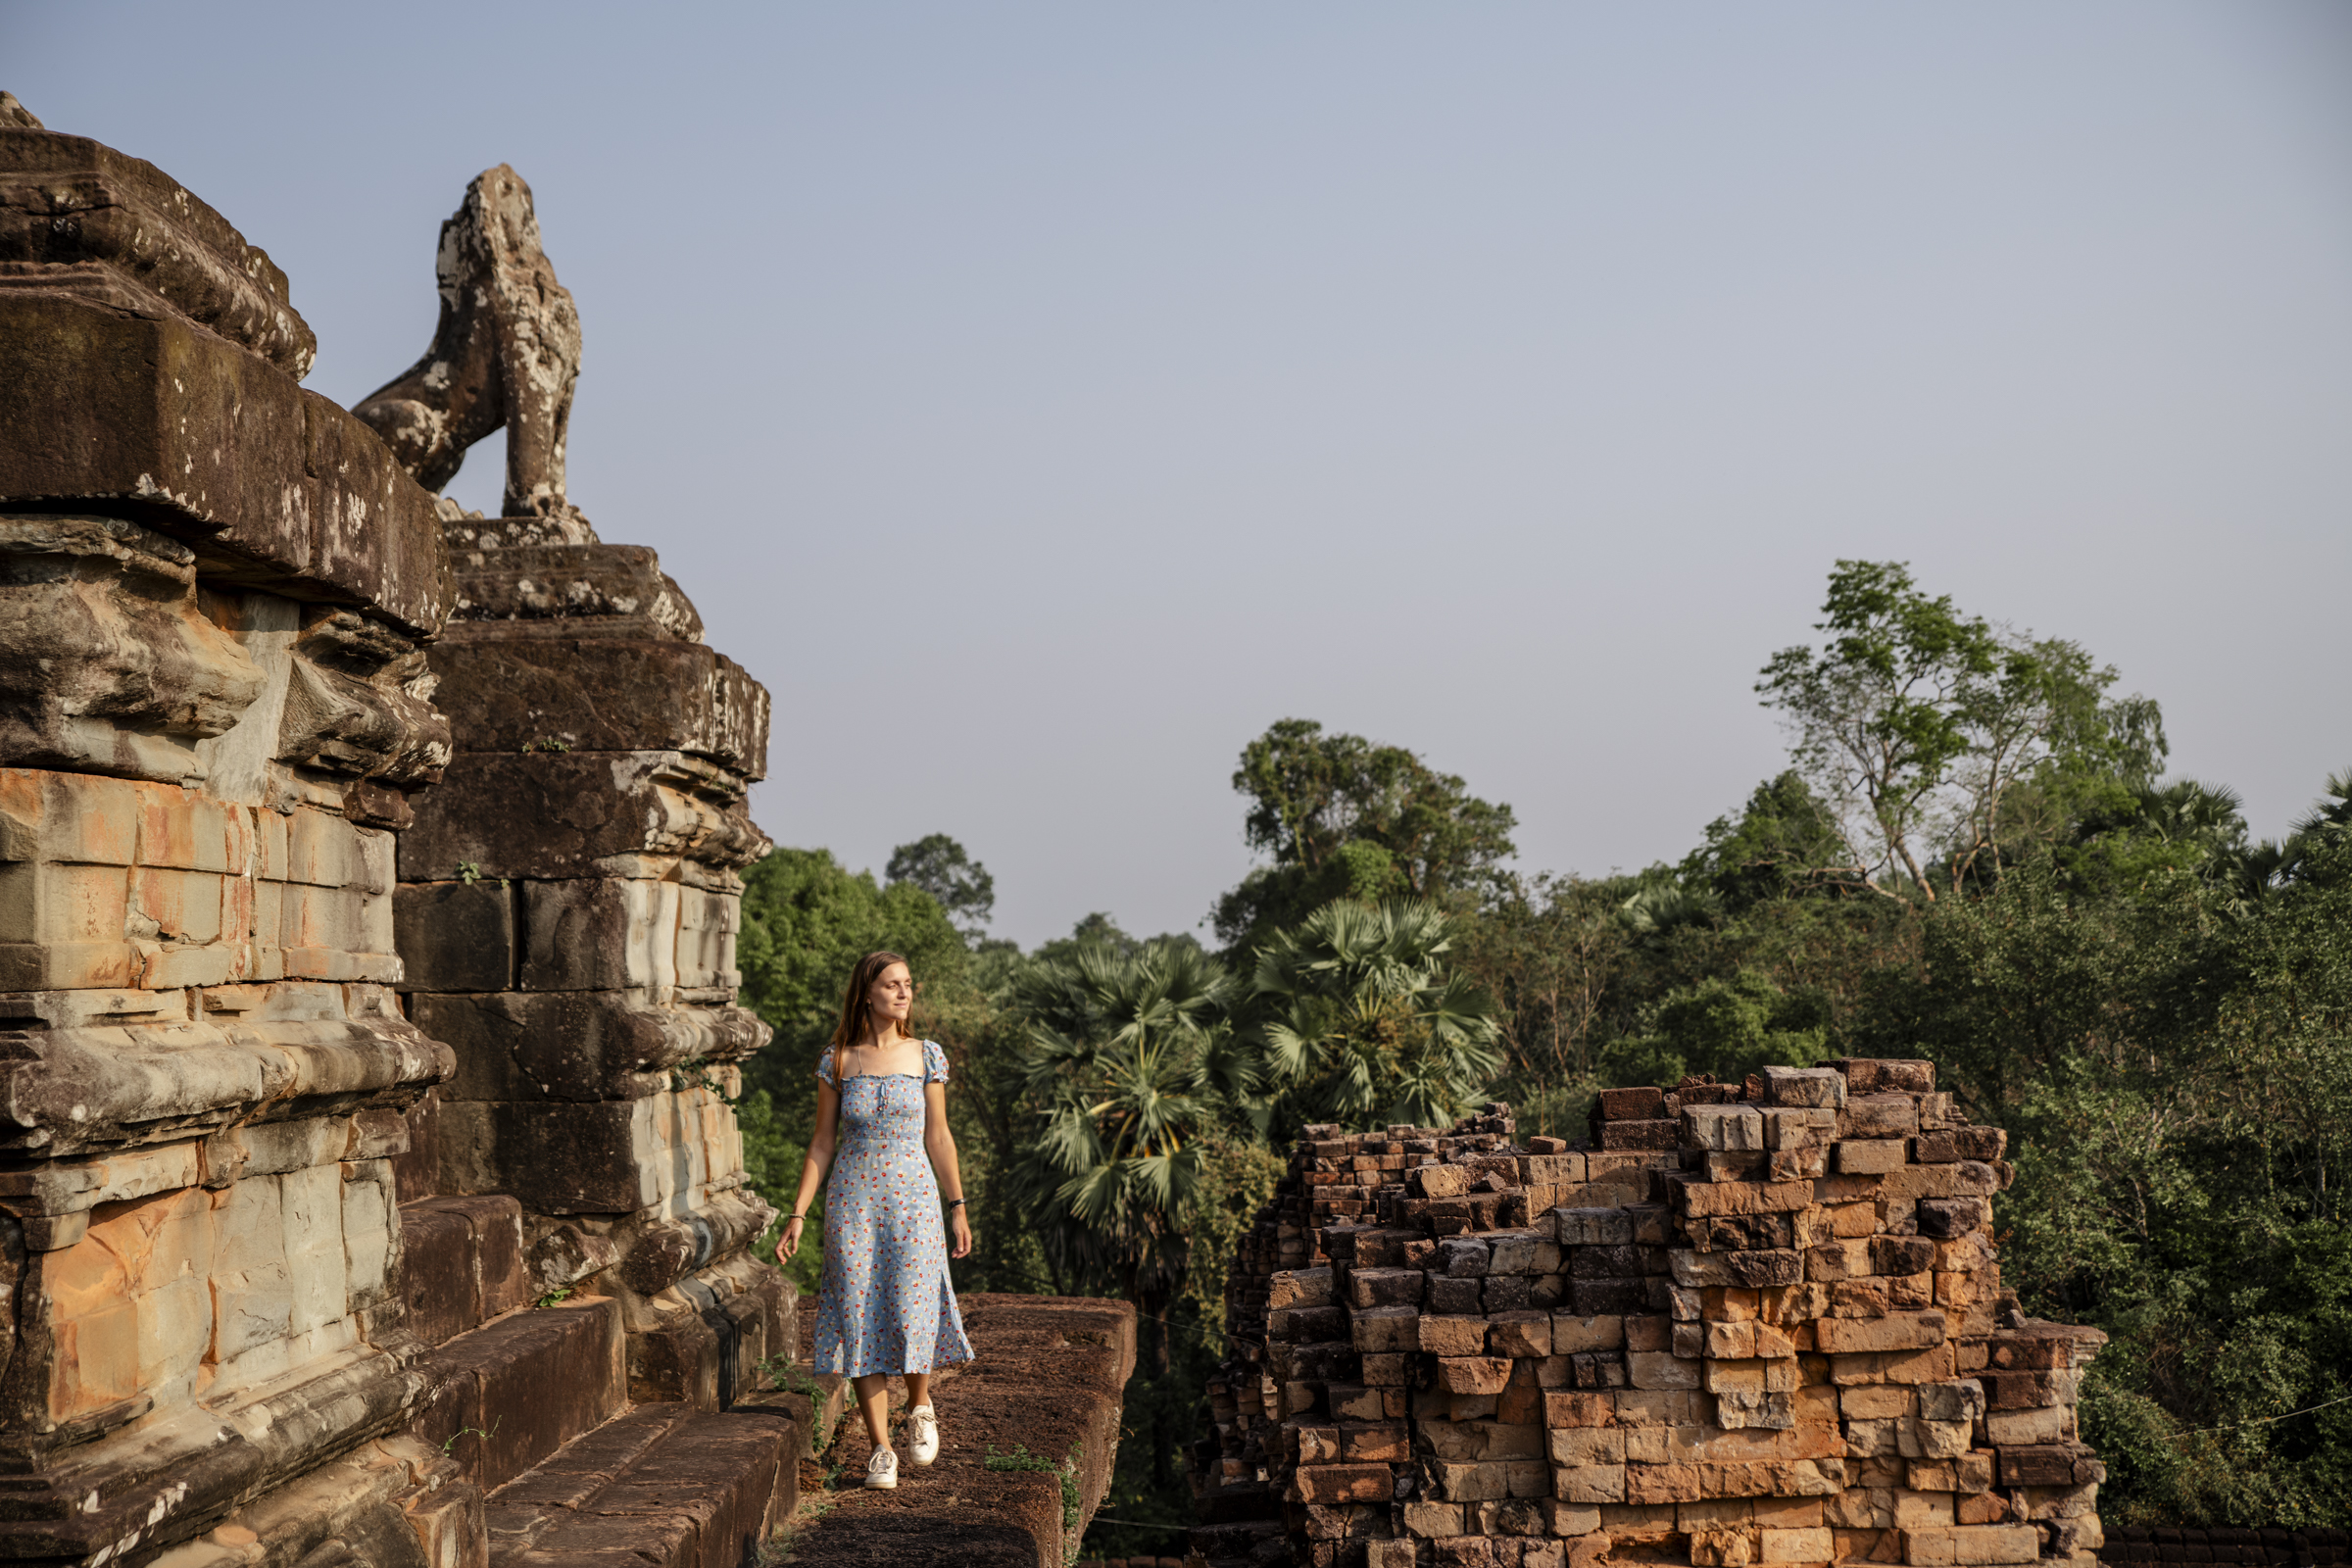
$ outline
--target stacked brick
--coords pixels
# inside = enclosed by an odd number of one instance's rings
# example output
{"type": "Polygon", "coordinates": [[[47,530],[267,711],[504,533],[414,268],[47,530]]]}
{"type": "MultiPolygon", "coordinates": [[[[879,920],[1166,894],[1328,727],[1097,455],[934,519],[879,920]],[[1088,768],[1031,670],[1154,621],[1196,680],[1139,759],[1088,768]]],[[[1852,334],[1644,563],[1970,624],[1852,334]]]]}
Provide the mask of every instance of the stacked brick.
{"type": "MultiPolygon", "coordinates": [[[[1263,1284],[1265,1343],[1244,1376],[1212,1389],[1216,1471],[1201,1475],[1204,1558],[1397,1568],[1418,1563],[1557,1568],[1607,1561],[1690,1564],[1694,1568],[1867,1561],[1938,1568],[2093,1559],[2100,1464],[2079,1440],[2074,1405],[2081,1369],[2104,1339],[2096,1331],[2025,1320],[2002,1290],[1988,1231],[1990,1196],[2008,1182],[2002,1132],[1968,1124],[1924,1062],[1851,1059],[1813,1069],[1771,1068],[1743,1083],[1612,1090],[1600,1096],[1589,1148],[1533,1140],[1309,1136],[1299,1147],[1294,1203],[1410,1145],[1352,1212],[1325,1219],[1263,1284]],[[1242,1518],[1250,1493],[1281,1507],[1281,1535],[1242,1518]]],[[[1260,1233],[1236,1280],[1268,1250],[1260,1233]]]]}
{"type": "MultiPolygon", "coordinates": [[[[1514,1131],[1507,1106],[1495,1104],[1445,1131],[1395,1125],[1378,1134],[1347,1136],[1331,1125],[1308,1126],[1272,1197],[1237,1247],[1225,1290],[1225,1323],[1233,1352],[1205,1385],[1212,1430],[1194,1450],[1194,1490],[1203,1528],[1195,1533],[1195,1545],[1212,1558],[1242,1555],[1282,1536],[1280,1498],[1265,1483],[1282,1417],[1283,1392],[1268,1356],[1270,1316],[1293,1305],[1291,1286],[1276,1287],[1280,1276],[1329,1262],[1319,1244],[1325,1227],[1359,1223],[1403,1199],[1406,1171],[1427,1163],[1452,1164],[1508,1151],[1514,1131]]],[[[1459,1216],[1464,1225],[1501,1223],[1505,1198],[1524,1200],[1525,1193],[1489,1191],[1464,1196],[1459,1216]]]]}

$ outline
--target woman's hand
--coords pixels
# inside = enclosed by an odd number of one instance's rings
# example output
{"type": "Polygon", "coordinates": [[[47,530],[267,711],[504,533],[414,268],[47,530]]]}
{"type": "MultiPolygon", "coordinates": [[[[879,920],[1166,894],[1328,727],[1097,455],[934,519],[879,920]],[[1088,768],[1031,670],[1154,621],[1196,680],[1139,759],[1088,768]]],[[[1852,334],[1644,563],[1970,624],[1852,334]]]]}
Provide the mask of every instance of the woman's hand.
{"type": "Polygon", "coordinates": [[[959,1204],[953,1209],[951,1223],[953,1241],[952,1257],[962,1258],[970,1252],[972,1246],[972,1238],[965,1207],[959,1204]]]}
{"type": "Polygon", "coordinates": [[[804,1233],[805,1221],[801,1218],[789,1218],[778,1245],[779,1257],[789,1259],[796,1254],[804,1233]]]}

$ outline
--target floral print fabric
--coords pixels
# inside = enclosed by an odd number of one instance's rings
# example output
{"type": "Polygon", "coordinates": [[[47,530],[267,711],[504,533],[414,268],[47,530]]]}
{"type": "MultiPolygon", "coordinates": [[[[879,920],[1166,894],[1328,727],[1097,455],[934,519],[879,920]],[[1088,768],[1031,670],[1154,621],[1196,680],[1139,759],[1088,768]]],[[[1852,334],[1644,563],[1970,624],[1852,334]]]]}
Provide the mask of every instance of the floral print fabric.
{"type": "Polygon", "coordinates": [[[817,1075],[838,1089],[841,1101],[836,1152],[826,1188],[823,1271],[814,1336],[814,1366],[821,1372],[850,1376],[932,1371],[937,1366],[972,1359],[950,1280],[938,1184],[924,1148],[926,1083],[949,1081],[945,1053],[935,1043],[924,1041],[924,1074],[865,1074],[837,1079],[831,1047],[818,1057],[817,1075]]]}

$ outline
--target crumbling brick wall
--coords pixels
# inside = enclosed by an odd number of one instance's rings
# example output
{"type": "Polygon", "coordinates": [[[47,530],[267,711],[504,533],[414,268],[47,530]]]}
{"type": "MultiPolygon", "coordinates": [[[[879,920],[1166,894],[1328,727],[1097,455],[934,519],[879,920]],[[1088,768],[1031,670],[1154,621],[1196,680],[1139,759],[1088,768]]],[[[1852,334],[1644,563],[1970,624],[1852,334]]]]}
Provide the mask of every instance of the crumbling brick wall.
{"type": "Polygon", "coordinates": [[[1308,1129],[1287,1180],[1237,1258],[1227,1311],[1240,1352],[1210,1388],[1214,1432],[1196,1452],[1206,1559],[1401,1567],[1412,1562],[1547,1568],[1609,1562],[2007,1564],[2089,1560],[2102,1540],[2094,1503],[2103,1469],[2079,1438],[2074,1407],[2081,1369],[2104,1339],[2097,1331],[2025,1319],[1999,1284],[1988,1199],[2009,1180],[2002,1132],[1967,1123],[1925,1062],[1850,1059],[1814,1069],[1770,1068],[1743,1084],[1620,1089],[1601,1095],[1590,1148],[1543,1138],[1515,1145],[1503,1106],[1446,1131],[1308,1129]]]}

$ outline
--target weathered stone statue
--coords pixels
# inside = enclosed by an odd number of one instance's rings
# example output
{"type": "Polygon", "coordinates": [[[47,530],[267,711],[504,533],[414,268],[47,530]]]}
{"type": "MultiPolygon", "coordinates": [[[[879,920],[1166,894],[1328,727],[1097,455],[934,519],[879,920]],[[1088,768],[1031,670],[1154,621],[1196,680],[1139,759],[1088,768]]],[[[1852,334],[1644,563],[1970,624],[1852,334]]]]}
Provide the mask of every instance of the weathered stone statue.
{"type": "Polygon", "coordinates": [[[578,313],[544,253],[530,188],[509,166],[500,165],[473,179],[458,212],[443,224],[435,265],[442,309],[432,345],[409,371],[362,401],[353,411],[380,434],[404,467],[427,488],[438,492],[457,474],[468,447],[503,427],[508,431],[504,515],[515,519],[539,519],[531,543],[594,543],[596,534],[565,497],[565,437],[582,347],[578,313]]]}
{"type": "Polygon", "coordinates": [[[590,1288],[622,1302],[633,1393],[722,1407],[751,1386],[760,1359],[789,1346],[794,1311],[782,1277],[747,1253],[773,1214],[746,1185],[729,1096],[740,1090],[739,1058],[769,1039],[766,1025],[737,1005],[733,952],[743,867],[769,847],[742,808],[748,785],[765,773],[766,691],[702,641],[699,615],[648,548],[600,544],[563,495],[562,429],[580,351],[576,316],[540,248],[527,186],[505,166],[477,176],[440,240],[441,326],[430,354],[398,382],[361,405],[421,483],[455,474],[466,441],[508,422],[510,517],[484,520],[444,506],[457,613],[429,658],[437,695],[462,732],[435,808],[411,838],[401,863],[400,937],[411,1015],[457,1049],[459,1073],[417,1116],[416,1193],[509,1195],[520,1202],[534,1279],[540,1290],[590,1288]]]}

